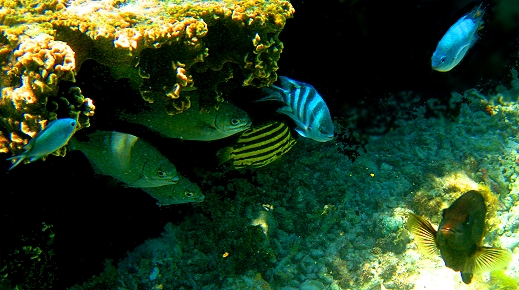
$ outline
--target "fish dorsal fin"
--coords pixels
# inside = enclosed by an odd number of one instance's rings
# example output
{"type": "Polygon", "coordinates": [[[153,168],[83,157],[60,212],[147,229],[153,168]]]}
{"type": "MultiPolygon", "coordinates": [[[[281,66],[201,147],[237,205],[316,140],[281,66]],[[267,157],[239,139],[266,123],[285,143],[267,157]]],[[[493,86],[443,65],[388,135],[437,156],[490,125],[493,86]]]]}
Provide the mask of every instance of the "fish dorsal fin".
{"type": "Polygon", "coordinates": [[[29,140],[29,142],[22,147],[26,152],[31,150],[34,145],[35,139],[36,138],[31,138],[33,139],[29,140]]]}
{"type": "Polygon", "coordinates": [[[138,137],[134,136],[134,135],[122,133],[115,131],[111,133],[111,143],[110,143],[115,162],[124,168],[129,164],[131,156],[131,152],[134,145],[138,140],[138,137]]]}
{"type": "Polygon", "coordinates": [[[504,249],[498,248],[485,247],[481,247],[477,249],[477,250],[473,258],[473,273],[479,273],[489,271],[497,270],[507,268],[512,258],[512,255],[510,251],[504,249]]]}
{"type": "Polygon", "coordinates": [[[433,227],[430,222],[425,219],[424,218],[413,213],[409,213],[408,217],[407,226],[408,230],[415,236],[415,239],[420,250],[425,254],[429,256],[433,256],[437,253],[438,248],[436,244],[436,237],[437,231],[433,227]]]}

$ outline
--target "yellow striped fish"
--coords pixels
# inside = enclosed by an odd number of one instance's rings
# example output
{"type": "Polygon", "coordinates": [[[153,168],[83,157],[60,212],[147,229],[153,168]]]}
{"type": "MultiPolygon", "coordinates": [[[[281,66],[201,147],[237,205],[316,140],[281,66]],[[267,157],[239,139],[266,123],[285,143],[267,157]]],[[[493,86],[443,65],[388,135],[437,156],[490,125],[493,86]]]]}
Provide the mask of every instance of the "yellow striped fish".
{"type": "Polygon", "coordinates": [[[248,167],[257,168],[266,166],[286,153],[295,145],[296,141],[292,135],[288,126],[283,122],[272,122],[257,127],[253,127],[245,131],[239,138],[235,145],[221,149],[217,154],[220,159],[220,164],[230,161],[233,167],[237,169],[248,167]]]}

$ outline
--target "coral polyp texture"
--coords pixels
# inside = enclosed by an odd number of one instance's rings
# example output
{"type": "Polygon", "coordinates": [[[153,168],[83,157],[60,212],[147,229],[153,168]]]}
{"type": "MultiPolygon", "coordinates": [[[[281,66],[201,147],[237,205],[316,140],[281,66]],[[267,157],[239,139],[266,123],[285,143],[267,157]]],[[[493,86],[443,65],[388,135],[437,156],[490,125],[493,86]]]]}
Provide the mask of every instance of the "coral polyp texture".
{"type": "MultiPolygon", "coordinates": [[[[58,83],[63,80],[73,81],[83,62],[89,58],[109,67],[115,79],[128,78],[134,89],[138,89],[145,101],[153,102],[160,98],[167,100],[166,110],[171,114],[180,113],[190,107],[188,92],[194,90],[201,90],[207,98],[215,101],[221,95],[218,87],[232,78],[237,78],[245,86],[265,87],[276,81],[277,62],[284,47],[278,37],[288,19],[293,16],[294,10],[289,1],[152,1],[88,1],[84,0],[68,1],[0,1],[0,62],[3,68],[0,78],[2,97],[0,104],[0,152],[18,154],[22,148],[48,121],[63,117],[79,117],[79,129],[89,125],[89,117],[94,113],[93,98],[78,97],[77,90],[63,96],[58,94],[58,83]]],[[[124,105],[124,96],[118,96],[124,105]]]]}

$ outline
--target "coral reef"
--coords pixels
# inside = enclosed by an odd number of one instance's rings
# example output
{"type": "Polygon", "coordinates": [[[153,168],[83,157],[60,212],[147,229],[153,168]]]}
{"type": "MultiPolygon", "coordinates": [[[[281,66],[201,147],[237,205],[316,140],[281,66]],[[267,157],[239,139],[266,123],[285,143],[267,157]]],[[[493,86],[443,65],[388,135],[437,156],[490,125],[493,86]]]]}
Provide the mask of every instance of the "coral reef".
{"type": "MultiPolygon", "coordinates": [[[[94,113],[93,99],[81,97],[82,103],[67,101],[57,97],[59,82],[63,80],[73,81],[84,60],[91,59],[109,67],[114,78],[128,78],[146,101],[153,102],[159,98],[167,99],[169,114],[179,113],[190,107],[189,98],[182,93],[197,89],[204,92],[208,99],[216,101],[219,95],[217,86],[238,75],[245,86],[269,86],[276,78],[277,62],[283,47],[278,37],[287,19],[292,17],[294,10],[288,1],[154,1],[94,1],[78,0],[72,1],[50,0],[46,1],[0,1],[0,62],[4,71],[0,76],[2,95],[0,106],[0,152],[17,154],[30,138],[43,128],[45,123],[59,117],[68,117],[54,113],[59,106],[71,107],[68,114],[73,117],[79,115],[80,129],[89,125],[89,117],[94,113]],[[232,43],[232,49],[227,48],[227,43],[232,43]]],[[[121,97],[120,103],[124,106],[125,100],[121,97]]]]}

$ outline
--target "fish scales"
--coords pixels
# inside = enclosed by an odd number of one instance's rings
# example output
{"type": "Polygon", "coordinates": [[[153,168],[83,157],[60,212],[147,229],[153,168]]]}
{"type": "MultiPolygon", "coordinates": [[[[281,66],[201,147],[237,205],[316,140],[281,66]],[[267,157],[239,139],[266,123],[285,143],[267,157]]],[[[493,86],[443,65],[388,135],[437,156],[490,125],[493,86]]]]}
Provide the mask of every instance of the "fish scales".
{"type": "Polygon", "coordinates": [[[251,124],[250,118],[246,112],[231,103],[225,102],[218,103],[218,108],[212,107],[207,111],[202,109],[199,104],[200,98],[193,91],[191,99],[192,106],[188,109],[181,113],[173,115],[169,115],[165,109],[166,104],[162,101],[158,101],[152,104],[149,104],[150,110],[145,110],[134,114],[124,113],[117,116],[126,121],[142,125],[169,138],[177,138],[185,140],[210,141],[224,138],[243,131],[249,128],[251,124]]]}
{"type": "Polygon", "coordinates": [[[257,131],[246,132],[241,136],[235,152],[239,152],[244,151],[248,148],[252,147],[249,145],[255,145],[259,144],[268,145],[281,138],[289,135],[290,132],[288,127],[283,124],[285,123],[279,123],[274,129],[271,125],[261,128],[257,131]],[[274,138],[271,137],[274,136],[274,138]]]}
{"type": "Polygon", "coordinates": [[[18,165],[24,160],[27,159],[31,162],[44,157],[52,153],[67,144],[74,133],[76,128],[77,122],[75,119],[67,118],[62,118],[51,122],[22,148],[26,150],[22,154],[8,158],[6,160],[12,160],[16,159],[16,162],[8,169],[11,170],[18,165]]]}
{"type": "Polygon", "coordinates": [[[267,88],[263,88],[263,91],[270,95],[258,101],[282,101],[286,105],[276,111],[291,118],[297,124],[295,129],[301,136],[321,142],[325,142],[331,140],[334,135],[334,128],[330,113],[325,102],[314,87],[308,84],[301,82],[282,76],[280,76],[281,87],[273,85],[267,88]]]}
{"type": "Polygon", "coordinates": [[[258,168],[269,164],[290,150],[295,145],[296,141],[292,136],[290,130],[286,124],[281,121],[276,123],[271,123],[250,129],[244,132],[234,146],[225,148],[219,152],[221,163],[231,160],[235,169],[250,167],[258,168]]]}
{"type": "Polygon", "coordinates": [[[462,17],[449,28],[438,44],[431,59],[431,65],[433,69],[442,72],[447,72],[454,68],[464,57],[469,49],[472,47],[479,37],[477,32],[483,23],[484,10],[480,4],[470,12],[462,17]]]}
{"type": "MultiPolygon", "coordinates": [[[[286,153],[287,149],[291,148],[293,145],[290,139],[291,139],[289,128],[282,123],[280,123],[281,126],[275,129],[279,128],[283,130],[273,138],[268,139],[269,135],[260,139],[252,140],[247,144],[236,149],[231,155],[236,162],[243,160],[253,160],[252,164],[262,164],[262,162],[271,158],[275,155],[286,153]]],[[[274,130],[271,135],[279,131],[280,130],[274,130]]]]}
{"type": "Polygon", "coordinates": [[[114,131],[96,131],[88,135],[89,141],[85,142],[81,142],[75,139],[70,140],[69,150],[79,150],[85,155],[97,173],[110,176],[124,183],[130,187],[154,187],[175,184],[180,180],[175,166],[154,147],[150,144],[133,135],[114,131]]]}
{"type": "Polygon", "coordinates": [[[448,208],[443,210],[442,219],[436,231],[427,219],[410,212],[407,224],[409,231],[415,236],[418,246],[427,254],[432,254],[439,250],[446,267],[460,272],[462,280],[465,284],[471,283],[474,274],[482,272],[494,270],[507,267],[511,259],[511,253],[505,249],[486,247],[481,245],[484,237],[485,227],[486,206],[484,198],[479,192],[472,190],[467,192],[460,197],[448,208]]]}
{"type": "Polygon", "coordinates": [[[250,159],[254,159],[256,161],[263,161],[270,158],[274,155],[286,153],[287,149],[293,145],[291,140],[291,136],[287,135],[281,135],[275,139],[272,139],[271,142],[262,144],[258,147],[252,146],[245,146],[238,149],[231,155],[235,161],[250,159]],[[245,150],[239,150],[243,148],[245,150]]]}

